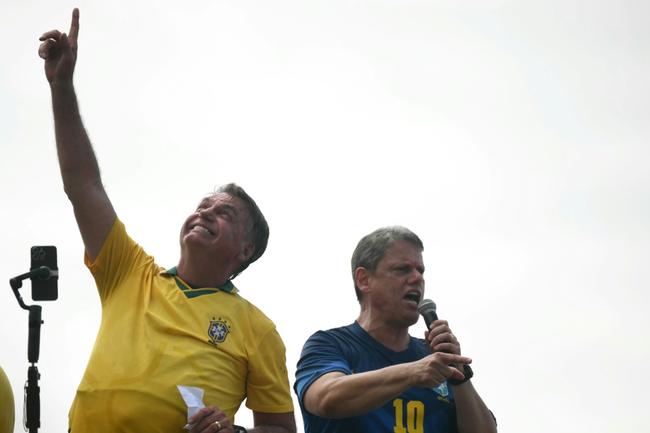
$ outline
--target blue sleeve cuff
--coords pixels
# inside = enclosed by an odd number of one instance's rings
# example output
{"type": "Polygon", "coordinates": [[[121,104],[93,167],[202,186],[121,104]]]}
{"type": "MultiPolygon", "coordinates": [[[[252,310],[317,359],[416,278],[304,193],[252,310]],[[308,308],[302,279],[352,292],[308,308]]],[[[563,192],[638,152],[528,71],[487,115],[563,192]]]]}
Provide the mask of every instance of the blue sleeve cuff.
{"type": "Polygon", "coordinates": [[[305,391],[307,390],[312,383],[325,374],[336,371],[346,374],[351,374],[352,372],[346,363],[340,361],[336,361],[324,366],[309,370],[303,370],[298,373],[294,387],[299,400],[302,403],[305,391]]]}

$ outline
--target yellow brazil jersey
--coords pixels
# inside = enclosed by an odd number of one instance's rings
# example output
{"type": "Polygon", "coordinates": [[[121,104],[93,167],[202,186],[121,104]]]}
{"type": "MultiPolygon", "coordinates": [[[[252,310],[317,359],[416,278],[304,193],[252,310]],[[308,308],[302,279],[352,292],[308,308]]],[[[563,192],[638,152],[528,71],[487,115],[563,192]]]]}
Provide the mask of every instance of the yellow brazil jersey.
{"type": "Polygon", "coordinates": [[[182,432],[187,419],[187,409],[176,386],[181,385],[203,388],[205,405],[216,405],[232,419],[244,398],[250,410],[277,413],[293,411],[287,375],[284,345],[272,322],[258,309],[239,295],[231,282],[221,288],[190,288],[172,271],[165,272],[127,234],[123,224],[117,219],[95,262],[85,261],[96,281],[102,305],[101,326],[86,370],[69,414],[70,428],[73,433],[162,432],[182,432]]]}
{"type": "Polygon", "coordinates": [[[14,412],[15,408],[14,403],[13,392],[9,381],[2,368],[0,366],[0,433],[12,433],[14,430],[14,412]]]}

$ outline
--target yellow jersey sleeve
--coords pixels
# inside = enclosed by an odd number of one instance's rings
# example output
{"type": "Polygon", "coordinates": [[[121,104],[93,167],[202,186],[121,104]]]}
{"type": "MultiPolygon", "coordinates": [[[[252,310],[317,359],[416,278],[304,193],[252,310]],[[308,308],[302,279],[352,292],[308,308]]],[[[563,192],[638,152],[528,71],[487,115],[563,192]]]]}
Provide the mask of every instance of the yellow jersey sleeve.
{"type": "Polygon", "coordinates": [[[155,268],[151,270],[155,272],[159,269],[153,262],[153,257],[149,256],[128,234],[124,225],[117,217],[95,260],[91,261],[84,253],[84,261],[94,278],[103,305],[116,288],[121,285],[125,277],[129,275],[133,268],[151,266],[155,268]]]}
{"type": "Polygon", "coordinates": [[[246,405],[249,409],[260,412],[280,413],[293,411],[293,405],[289,389],[288,376],[286,365],[285,347],[282,340],[274,325],[265,335],[260,336],[259,343],[255,350],[250,353],[249,366],[249,376],[247,382],[247,400],[246,405]]]}

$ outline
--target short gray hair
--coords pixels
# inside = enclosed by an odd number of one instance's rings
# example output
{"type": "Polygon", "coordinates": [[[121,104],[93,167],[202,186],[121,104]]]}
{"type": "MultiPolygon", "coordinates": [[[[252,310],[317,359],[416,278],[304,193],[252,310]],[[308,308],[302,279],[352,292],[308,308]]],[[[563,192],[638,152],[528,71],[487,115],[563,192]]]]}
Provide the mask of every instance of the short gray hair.
{"type": "Polygon", "coordinates": [[[351,269],[357,300],[361,302],[361,293],[356,284],[355,275],[355,271],[358,267],[362,267],[371,272],[375,271],[379,262],[384,256],[387,250],[391,247],[394,242],[399,240],[407,242],[417,247],[422,251],[424,248],[421,239],[409,229],[402,226],[389,226],[380,228],[365,236],[358,243],[353,253],[351,260],[351,269]]]}
{"type": "Polygon", "coordinates": [[[229,183],[218,188],[214,193],[226,193],[233,197],[241,199],[246,205],[248,209],[249,217],[246,232],[247,238],[254,244],[254,251],[250,258],[241,264],[233,273],[229,279],[233,279],[238,275],[252,263],[262,256],[268,244],[269,228],[264,216],[255,202],[246,192],[242,187],[234,183],[229,183]]]}

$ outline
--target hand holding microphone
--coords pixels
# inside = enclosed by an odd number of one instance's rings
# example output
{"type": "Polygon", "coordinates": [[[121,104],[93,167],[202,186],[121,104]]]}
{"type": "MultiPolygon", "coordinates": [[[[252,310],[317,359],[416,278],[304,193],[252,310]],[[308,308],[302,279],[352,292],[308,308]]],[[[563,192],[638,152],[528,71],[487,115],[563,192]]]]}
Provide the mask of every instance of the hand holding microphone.
{"type": "MultiPolygon", "coordinates": [[[[424,320],[427,327],[425,338],[428,341],[433,353],[440,352],[461,355],[461,348],[458,340],[449,327],[448,322],[444,320],[439,320],[436,311],[436,305],[431,299],[423,299],[418,306],[418,310],[424,320]]],[[[466,363],[461,366],[456,366],[465,376],[464,380],[448,379],[451,384],[455,385],[463,383],[470,379],[474,375],[471,369],[466,363]]]]}
{"type": "Polygon", "coordinates": [[[436,305],[431,299],[423,299],[418,306],[418,310],[425,321],[428,330],[425,334],[425,338],[429,343],[433,352],[441,352],[455,354],[461,354],[460,345],[457,339],[449,327],[447,321],[443,320],[439,320],[436,311],[436,305]]]}

